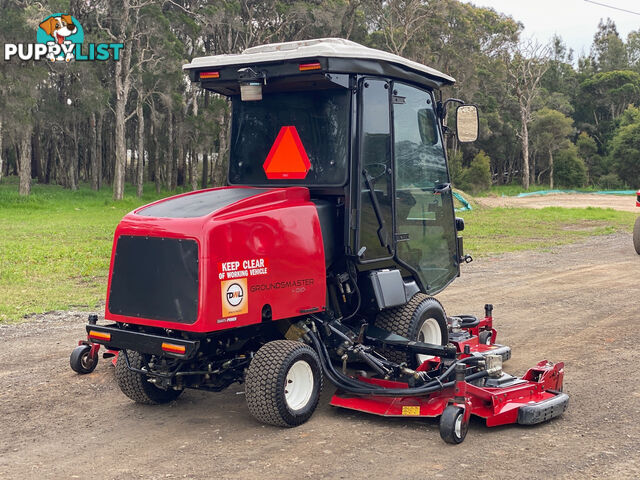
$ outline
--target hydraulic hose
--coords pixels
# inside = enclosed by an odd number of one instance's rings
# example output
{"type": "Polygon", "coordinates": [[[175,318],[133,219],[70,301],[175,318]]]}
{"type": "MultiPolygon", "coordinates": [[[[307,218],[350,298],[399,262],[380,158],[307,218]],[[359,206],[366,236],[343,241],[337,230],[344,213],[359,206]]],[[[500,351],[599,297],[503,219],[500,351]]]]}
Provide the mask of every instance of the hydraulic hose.
{"type": "MultiPolygon", "coordinates": [[[[456,382],[452,381],[445,382],[454,370],[456,364],[463,363],[465,364],[478,359],[473,357],[457,360],[450,365],[441,375],[422,386],[413,388],[385,388],[381,386],[369,384],[352,378],[337,371],[332,363],[325,345],[320,341],[318,337],[313,331],[307,332],[313,343],[315,348],[319,355],[324,372],[331,382],[348,393],[360,395],[393,396],[406,396],[427,395],[454,386],[456,382]]],[[[476,372],[465,377],[465,380],[470,381],[485,377],[488,373],[485,371],[476,372]]]]}

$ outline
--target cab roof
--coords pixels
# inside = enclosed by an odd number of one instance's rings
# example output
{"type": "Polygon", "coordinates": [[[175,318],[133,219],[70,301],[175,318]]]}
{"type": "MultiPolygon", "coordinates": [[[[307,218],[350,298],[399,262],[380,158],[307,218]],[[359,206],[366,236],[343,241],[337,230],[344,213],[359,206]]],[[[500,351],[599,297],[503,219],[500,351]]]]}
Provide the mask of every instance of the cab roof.
{"type": "MultiPolygon", "coordinates": [[[[278,76],[276,65],[284,66],[307,61],[321,63],[321,73],[354,73],[386,76],[405,80],[435,88],[453,84],[455,79],[435,69],[393,54],[364,46],[352,41],[336,38],[316,39],[263,45],[249,48],[238,54],[227,54],[194,58],[192,62],[183,66],[183,70],[190,73],[192,81],[201,81],[204,87],[225,94],[234,93],[225,80],[231,80],[230,75],[240,68],[270,66],[266,75],[267,79],[271,76],[278,76]],[[211,71],[212,69],[219,70],[219,82],[212,82],[210,78],[206,80],[200,77],[200,72],[211,71]],[[214,88],[216,83],[227,83],[226,88],[214,88]]],[[[290,68],[283,68],[283,74],[291,74],[290,68]]],[[[239,76],[235,75],[236,82],[239,76]]]]}

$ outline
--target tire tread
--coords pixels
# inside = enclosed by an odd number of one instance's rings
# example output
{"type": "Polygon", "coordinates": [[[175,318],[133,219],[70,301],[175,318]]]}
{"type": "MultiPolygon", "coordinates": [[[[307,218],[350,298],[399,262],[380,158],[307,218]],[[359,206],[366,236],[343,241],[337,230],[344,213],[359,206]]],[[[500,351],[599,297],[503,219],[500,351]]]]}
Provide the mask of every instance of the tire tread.
{"type": "MultiPolygon", "coordinates": [[[[298,425],[306,421],[309,417],[287,421],[282,414],[287,409],[283,395],[279,395],[278,388],[284,383],[287,370],[281,367],[287,359],[303,350],[317,359],[317,354],[312,348],[301,342],[286,340],[276,340],[263,345],[258,351],[252,360],[246,375],[246,390],[245,395],[249,411],[259,421],[267,424],[284,427],[290,427],[298,425]]],[[[322,374],[320,370],[319,381],[319,388],[317,398],[310,400],[316,404],[311,406],[311,413],[315,410],[322,387],[322,374]]]]}

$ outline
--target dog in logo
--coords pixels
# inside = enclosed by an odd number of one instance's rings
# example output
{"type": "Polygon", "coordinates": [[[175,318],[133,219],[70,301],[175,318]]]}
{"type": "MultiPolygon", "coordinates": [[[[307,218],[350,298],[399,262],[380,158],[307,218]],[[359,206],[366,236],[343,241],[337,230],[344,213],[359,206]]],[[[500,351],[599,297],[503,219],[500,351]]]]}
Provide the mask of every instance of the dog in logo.
{"type": "MultiPolygon", "coordinates": [[[[48,18],[39,25],[49,36],[53,37],[54,41],[46,43],[49,44],[71,45],[70,41],[65,39],[76,32],[77,28],[73,22],[71,15],[64,15],[52,16],[48,18]]],[[[57,58],[52,52],[47,57],[50,61],[63,60],[62,56],[57,58]]],[[[63,59],[67,62],[71,61],[74,57],[73,53],[66,53],[63,59]]]]}

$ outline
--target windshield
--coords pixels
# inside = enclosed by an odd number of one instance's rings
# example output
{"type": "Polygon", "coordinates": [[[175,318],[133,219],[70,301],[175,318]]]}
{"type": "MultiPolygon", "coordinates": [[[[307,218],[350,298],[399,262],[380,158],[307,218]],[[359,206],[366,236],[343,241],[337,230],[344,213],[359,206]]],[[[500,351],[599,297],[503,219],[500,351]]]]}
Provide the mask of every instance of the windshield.
{"type": "Polygon", "coordinates": [[[242,101],[238,95],[233,98],[232,128],[230,149],[229,180],[230,184],[253,185],[294,185],[339,186],[344,185],[347,178],[349,126],[350,91],[342,88],[309,91],[266,93],[261,101],[242,101]],[[277,174],[268,175],[268,164],[277,174]],[[290,175],[285,171],[291,169],[290,175]]]}

